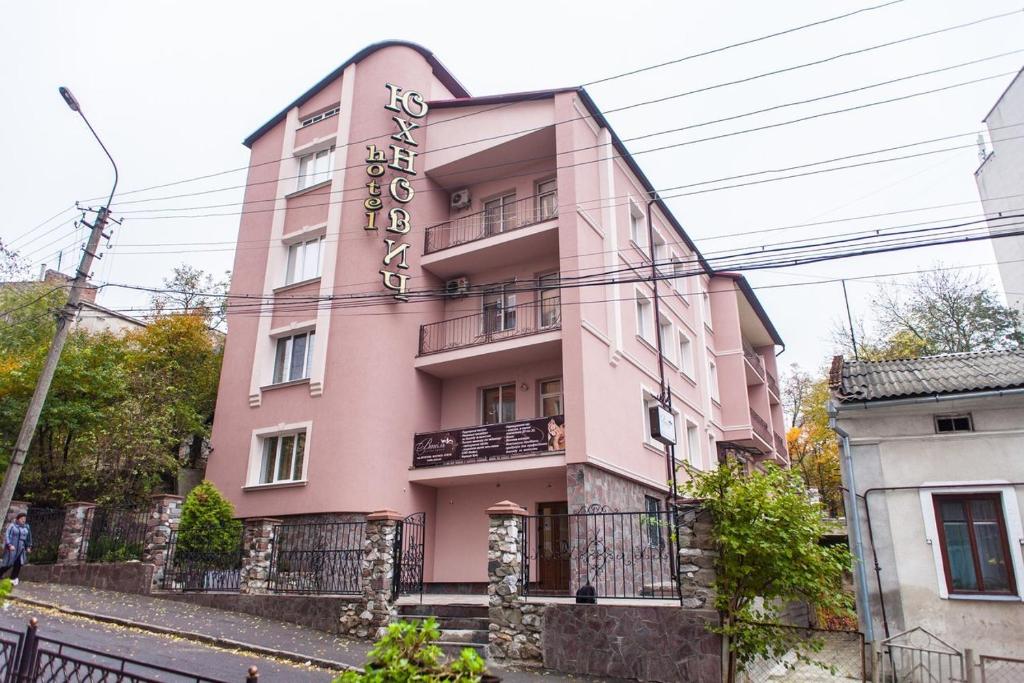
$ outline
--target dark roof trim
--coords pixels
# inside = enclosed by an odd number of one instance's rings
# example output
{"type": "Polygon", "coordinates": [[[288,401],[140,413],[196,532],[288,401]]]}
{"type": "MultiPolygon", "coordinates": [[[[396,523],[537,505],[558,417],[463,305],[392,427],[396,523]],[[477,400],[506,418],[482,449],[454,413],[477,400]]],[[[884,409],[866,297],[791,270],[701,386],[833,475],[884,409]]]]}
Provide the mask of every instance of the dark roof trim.
{"type": "Polygon", "coordinates": [[[728,278],[734,280],[748,301],[776,345],[785,347],[785,344],[777,330],[770,319],[752,288],[743,275],[733,272],[719,271],[721,272],[714,272],[712,276],[728,278]]]}
{"type": "Polygon", "coordinates": [[[501,104],[551,98],[558,93],[578,91],[578,87],[566,87],[568,88],[549,89],[473,97],[465,97],[441,100],[432,100],[427,103],[433,109],[451,108],[465,106],[478,106],[490,104],[501,104]]]}
{"type": "Polygon", "coordinates": [[[982,120],[986,124],[988,119],[1004,98],[1016,82],[1024,73],[1024,66],[1014,77],[1009,84],[1004,90],[985,116],[982,120]]]}
{"type": "Polygon", "coordinates": [[[349,65],[359,62],[375,52],[388,47],[399,46],[407,47],[420,53],[432,67],[434,75],[455,95],[460,98],[469,97],[469,93],[437,58],[431,51],[415,43],[399,40],[389,40],[372,44],[362,49],[309,89],[249,136],[242,143],[251,148],[252,144],[286,117],[288,112],[293,108],[302,105],[328,84],[340,76],[349,65]]]}

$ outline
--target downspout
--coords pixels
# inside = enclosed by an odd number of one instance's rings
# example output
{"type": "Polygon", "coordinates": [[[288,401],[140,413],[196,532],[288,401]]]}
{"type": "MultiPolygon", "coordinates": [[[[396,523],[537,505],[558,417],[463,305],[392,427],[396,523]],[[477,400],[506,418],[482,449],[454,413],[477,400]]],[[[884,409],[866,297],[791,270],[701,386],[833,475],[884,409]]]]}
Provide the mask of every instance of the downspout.
{"type": "MultiPolygon", "coordinates": [[[[863,542],[860,526],[860,519],[855,478],[848,433],[836,424],[838,411],[831,400],[828,404],[829,426],[840,437],[841,453],[841,463],[847,482],[848,506],[847,517],[853,536],[854,554],[858,578],[857,587],[859,601],[864,607],[865,641],[874,642],[874,629],[867,589],[867,573],[865,568],[863,542]]],[[[885,636],[889,637],[888,626],[879,576],[879,595],[885,636]]]]}

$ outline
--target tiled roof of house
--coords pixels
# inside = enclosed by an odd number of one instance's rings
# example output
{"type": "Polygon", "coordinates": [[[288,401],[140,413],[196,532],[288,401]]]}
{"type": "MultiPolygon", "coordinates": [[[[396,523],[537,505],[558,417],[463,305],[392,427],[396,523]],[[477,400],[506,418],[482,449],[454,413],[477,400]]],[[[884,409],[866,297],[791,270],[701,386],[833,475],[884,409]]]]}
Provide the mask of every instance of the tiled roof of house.
{"type": "Polygon", "coordinates": [[[830,375],[830,384],[839,402],[867,401],[963,393],[1024,387],[1024,351],[992,351],[938,355],[914,359],[875,361],[849,361],[840,356],[834,357],[830,375]]]}

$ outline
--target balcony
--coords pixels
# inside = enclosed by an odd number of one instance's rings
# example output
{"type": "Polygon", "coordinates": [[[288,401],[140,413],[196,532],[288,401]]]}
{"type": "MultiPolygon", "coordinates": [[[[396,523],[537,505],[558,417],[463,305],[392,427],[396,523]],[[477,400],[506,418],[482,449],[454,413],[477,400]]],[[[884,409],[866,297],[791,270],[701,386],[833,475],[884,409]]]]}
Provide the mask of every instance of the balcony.
{"type": "Polygon", "coordinates": [[[742,340],[742,345],[743,353],[746,363],[747,386],[763,383],[765,375],[765,368],[762,360],[760,356],[746,340],[742,340]]]}
{"type": "Polygon", "coordinates": [[[420,327],[419,352],[414,366],[438,377],[447,377],[478,371],[486,368],[530,362],[557,355],[561,349],[560,300],[556,297],[526,304],[504,307],[494,306],[480,313],[424,325],[420,327]]]}
{"type": "Polygon", "coordinates": [[[777,454],[785,459],[787,452],[786,445],[786,441],[782,436],[775,432],[774,437],[774,443],[777,454]]]}
{"type": "Polygon", "coordinates": [[[753,433],[762,440],[764,444],[770,448],[773,442],[772,431],[767,422],[753,410],[750,410],[750,417],[753,433]]]}
{"type": "Polygon", "coordinates": [[[556,193],[528,197],[427,227],[425,234],[425,245],[422,266],[443,279],[475,272],[482,272],[513,263],[547,258],[558,253],[558,237],[557,224],[558,202],[556,193]]]}
{"type": "Polygon", "coordinates": [[[769,389],[769,395],[772,405],[776,404],[780,402],[780,390],[777,379],[770,372],[766,372],[767,381],[769,389]]]}

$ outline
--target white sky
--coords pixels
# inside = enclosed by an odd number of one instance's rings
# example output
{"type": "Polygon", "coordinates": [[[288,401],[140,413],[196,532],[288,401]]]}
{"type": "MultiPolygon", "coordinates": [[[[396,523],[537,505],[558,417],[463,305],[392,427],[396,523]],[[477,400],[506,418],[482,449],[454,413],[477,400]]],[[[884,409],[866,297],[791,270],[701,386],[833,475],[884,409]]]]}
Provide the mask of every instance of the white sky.
{"type": "MultiPolygon", "coordinates": [[[[606,2],[568,3],[523,1],[503,6],[477,2],[177,2],[61,2],[7,3],[0,26],[0,152],[0,195],[5,211],[0,237],[9,242],[77,200],[105,196],[110,187],[110,166],[80,120],[66,108],[56,87],[69,85],[119,164],[123,191],[246,166],[243,138],[366,44],[392,38],[412,40],[430,48],[474,96],[573,85],[876,4],[883,0],[755,2],[606,2]]],[[[929,220],[949,221],[980,213],[973,173],[979,162],[976,148],[669,201],[673,211],[704,251],[929,220]],[[777,233],[708,240],[716,235],[956,202],[972,204],[866,221],[835,223],[777,233]]],[[[964,137],[895,154],[973,143],[983,117],[1012,78],[1008,75],[958,89],[776,129],[636,156],[656,187],[668,187],[763,169],[783,167],[961,133],[964,137]]],[[[1024,48],[1024,13],[812,68],[608,116],[622,138],[715,119],[1024,48]]],[[[899,4],[807,31],[588,88],[600,107],[607,109],[780,68],[1020,8],[1019,0],[906,0],[899,4]]],[[[240,188],[178,200],[113,207],[116,215],[128,217],[94,271],[94,280],[158,286],[174,265],[186,262],[218,274],[231,268],[239,217],[140,220],[128,210],[240,202],[240,188]],[[197,247],[146,246],[171,242],[225,242],[197,247]]],[[[832,352],[829,330],[843,308],[839,283],[758,291],[788,346],[779,363],[818,367],[832,352]]],[[[1023,54],[798,107],[628,144],[635,151],[1018,70],[1024,61],[1023,54]]],[[[913,270],[943,264],[993,264],[992,244],[978,242],[749,274],[754,287],[913,270]]],[[[65,273],[80,256],[71,225],[47,232],[59,219],[13,244],[34,264],[55,266],[61,246],[65,273]]],[[[130,197],[124,200],[242,185],[242,172],[130,197]]],[[[108,287],[99,302],[117,308],[146,306],[147,296],[108,287]]],[[[878,284],[861,281],[848,284],[854,311],[865,311],[878,284]]],[[[994,267],[987,267],[992,284],[999,284],[994,267]]]]}

